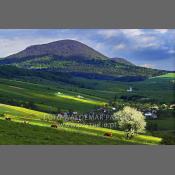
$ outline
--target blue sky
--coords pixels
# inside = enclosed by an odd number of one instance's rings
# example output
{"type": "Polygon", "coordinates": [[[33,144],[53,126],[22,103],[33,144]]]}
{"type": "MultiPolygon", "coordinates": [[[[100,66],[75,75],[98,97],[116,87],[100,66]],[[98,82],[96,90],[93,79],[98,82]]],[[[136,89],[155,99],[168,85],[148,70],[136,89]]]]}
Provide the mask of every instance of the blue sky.
{"type": "Polygon", "coordinates": [[[40,44],[46,43],[58,40],[67,39],[72,39],[77,40],[84,43],[100,52],[109,57],[118,57],[125,58],[130,61],[138,65],[147,67],[163,69],[170,70],[175,70],[175,29],[0,29],[0,57],[4,57],[13,54],[22,50],[31,45],[40,44]]]}

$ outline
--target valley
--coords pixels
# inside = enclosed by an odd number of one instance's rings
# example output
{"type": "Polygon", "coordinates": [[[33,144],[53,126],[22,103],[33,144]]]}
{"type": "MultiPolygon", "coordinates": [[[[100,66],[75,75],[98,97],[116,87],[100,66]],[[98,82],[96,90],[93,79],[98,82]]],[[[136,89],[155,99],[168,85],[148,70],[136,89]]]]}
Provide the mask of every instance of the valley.
{"type": "MultiPolygon", "coordinates": [[[[63,40],[47,44],[32,46],[18,53],[0,60],[0,144],[151,144],[165,144],[174,143],[175,125],[175,112],[173,106],[175,102],[175,72],[141,67],[135,65],[122,58],[109,58],[85,45],[79,42],[70,40],[63,40]],[[130,141],[125,137],[125,133],[118,126],[110,128],[107,126],[102,128],[102,124],[106,121],[97,120],[92,124],[99,124],[100,127],[91,126],[89,122],[81,119],[68,121],[55,121],[53,117],[58,114],[70,114],[78,116],[85,116],[90,113],[97,115],[108,113],[112,116],[116,112],[122,110],[126,105],[135,108],[140,111],[145,115],[147,113],[156,114],[157,118],[146,118],[146,131],[135,136],[130,141]],[[112,137],[106,137],[104,134],[108,132],[112,133],[112,137]],[[52,128],[51,125],[56,125],[57,128],[52,128]],[[46,115],[49,116],[49,119],[43,117],[46,115]],[[6,120],[8,117],[10,121],[6,120]]],[[[116,123],[116,120],[110,120],[109,122],[116,123]]]]}

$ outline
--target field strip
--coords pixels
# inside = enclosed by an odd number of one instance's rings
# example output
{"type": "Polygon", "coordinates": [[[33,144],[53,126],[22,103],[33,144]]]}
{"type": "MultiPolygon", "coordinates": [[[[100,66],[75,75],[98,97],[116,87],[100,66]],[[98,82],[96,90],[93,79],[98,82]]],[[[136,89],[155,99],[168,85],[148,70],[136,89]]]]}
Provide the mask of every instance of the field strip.
{"type": "Polygon", "coordinates": [[[80,98],[68,95],[61,94],[57,94],[56,92],[56,96],[66,99],[68,99],[78,101],[83,103],[87,103],[97,105],[104,105],[107,103],[104,102],[92,100],[90,99],[80,98]]]}

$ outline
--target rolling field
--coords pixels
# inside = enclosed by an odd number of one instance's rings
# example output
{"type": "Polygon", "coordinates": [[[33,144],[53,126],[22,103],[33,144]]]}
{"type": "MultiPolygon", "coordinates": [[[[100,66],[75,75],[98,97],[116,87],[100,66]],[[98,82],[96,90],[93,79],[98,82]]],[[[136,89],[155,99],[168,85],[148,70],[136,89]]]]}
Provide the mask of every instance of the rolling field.
{"type": "Polygon", "coordinates": [[[155,77],[142,81],[128,82],[112,81],[98,80],[94,80],[84,79],[82,78],[76,81],[82,81],[85,85],[92,87],[92,90],[82,89],[78,89],[81,91],[85,93],[90,93],[94,95],[94,96],[98,96],[105,99],[109,100],[114,99],[115,95],[118,99],[123,95],[138,95],[146,97],[144,98],[149,98],[155,100],[158,104],[159,102],[164,103],[174,103],[175,98],[174,94],[175,90],[175,73],[170,73],[155,77]],[[127,90],[130,87],[134,88],[132,93],[128,93],[127,90]]]}
{"type": "Polygon", "coordinates": [[[6,121],[1,117],[0,123],[2,123],[1,127],[0,144],[160,144],[161,139],[156,137],[160,137],[167,135],[173,135],[175,130],[174,126],[174,117],[170,117],[166,118],[166,116],[150,122],[157,125],[158,131],[148,132],[143,135],[139,135],[131,140],[126,140],[122,131],[105,129],[106,128],[95,128],[91,126],[85,126],[87,125],[80,126],[74,123],[65,123],[63,127],[56,129],[49,127],[54,121],[46,121],[42,118],[49,113],[57,113],[63,111],[73,110],[82,113],[88,112],[98,107],[103,106],[116,96],[118,101],[123,103],[120,98],[123,95],[138,95],[157,100],[157,103],[163,103],[170,104],[174,102],[174,91],[175,89],[174,78],[171,73],[163,76],[151,78],[144,81],[132,82],[124,82],[100,80],[76,79],[77,82],[81,82],[85,86],[84,88],[61,82],[53,82],[42,80],[43,81],[34,80],[29,82],[21,79],[21,81],[17,80],[0,79],[0,104],[0,113],[5,113],[11,117],[13,121],[6,121]],[[114,137],[110,138],[103,137],[104,133],[112,130],[113,136],[114,137]],[[30,125],[26,126],[21,122],[25,120],[29,121],[30,125]],[[133,87],[133,92],[129,93],[126,91],[130,86],[133,87]],[[13,130],[15,134],[14,134],[9,130],[13,130]],[[148,136],[153,134],[155,137],[148,136]],[[86,86],[90,86],[92,88],[87,88],[86,86]],[[33,135],[36,131],[36,137],[33,135]],[[45,135],[46,131],[49,135],[45,135]],[[8,130],[8,127],[13,128],[8,130]]]}
{"type": "Polygon", "coordinates": [[[76,123],[67,122],[63,125],[55,129],[51,128],[50,125],[54,122],[41,120],[46,113],[44,113],[19,107],[1,104],[0,107],[0,113],[5,113],[11,117],[12,121],[8,121],[4,120],[4,117],[0,117],[0,144],[71,144],[69,145],[76,144],[109,144],[146,144],[151,145],[160,144],[161,138],[143,135],[139,135],[135,136],[132,140],[125,139],[125,134],[121,131],[84,125],[76,123]],[[104,134],[106,132],[113,132],[113,137],[105,137],[104,134]],[[30,123],[26,125],[22,123],[25,118],[30,123]]]}
{"type": "Polygon", "coordinates": [[[172,78],[172,74],[168,74],[168,76],[171,75],[170,78],[155,77],[144,81],[134,82],[126,82],[110,81],[100,80],[78,79],[75,80],[82,83],[85,87],[89,86],[93,88],[82,88],[60,82],[49,82],[45,81],[41,82],[37,81],[32,83],[32,82],[19,81],[15,80],[0,79],[0,102],[19,106],[23,105],[28,108],[32,107],[24,103],[34,103],[34,108],[40,111],[44,111],[50,113],[60,111],[74,110],[83,113],[94,109],[99,106],[104,106],[105,103],[108,102],[116,97],[119,101],[121,96],[126,95],[138,95],[155,100],[158,103],[174,103],[174,95],[175,87],[174,78],[172,78]],[[130,86],[134,88],[132,93],[128,93],[127,90],[130,86]],[[79,98],[78,96],[82,96],[84,98],[79,98]],[[62,94],[58,94],[59,91],[62,94]]]}
{"type": "Polygon", "coordinates": [[[93,104],[94,105],[103,106],[107,103],[103,102],[94,100],[85,98],[81,96],[73,96],[69,95],[61,94],[56,93],[56,97],[57,96],[60,98],[72,100],[78,101],[82,103],[93,104]]]}
{"type": "Polygon", "coordinates": [[[19,81],[12,80],[8,80],[0,79],[0,101],[2,101],[6,103],[13,103],[22,104],[26,102],[30,102],[34,103],[37,108],[38,109],[42,111],[51,112],[56,112],[60,109],[61,110],[66,111],[70,109],[79,111],[80,112],[85,112],[93,109],[97,107],[105,104],[105,102],[100,98],[76,92],[69,91],[64,89],[57,88],[56,86],[48,85],[37,84],[19,81]],[[77,98],[78,94],[84,97],[84,99],[77,98]],[[57,91],[61,91],[62,95],[57,95],[57,91]]]}
{"type": "Polygon", "coordinates": [[[136,89],[136,93],[139,95],[142,95],[146,97],[154,99],[158,102],[165,103],[173,103],[175,100],[174,91],[175,93],[175,84],[173,80],[175,80],[174,78],[168,78],[156,77],[154,78],[153,78],[146,80],[142,82],[132,83],[131,85],[136,89]]]}

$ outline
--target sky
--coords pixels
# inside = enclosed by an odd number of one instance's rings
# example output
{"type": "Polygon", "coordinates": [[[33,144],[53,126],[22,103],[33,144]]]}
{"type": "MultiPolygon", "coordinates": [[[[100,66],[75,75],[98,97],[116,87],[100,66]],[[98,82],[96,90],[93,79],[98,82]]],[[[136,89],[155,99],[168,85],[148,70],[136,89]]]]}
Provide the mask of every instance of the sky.
{"type": "Polygon", "coordinates": [[[91,47],[105,55],[112,58],[117,57],[124,58],[132,62],[137,65],[147,67],[167,70],[171,70],[175,71],[175,29],[0,29],[0,58],[2,58],[18,52],[24,49],[29,46],[38,44],[42,44],[64,39],[72,39],[77,40],[91,47]]]}

